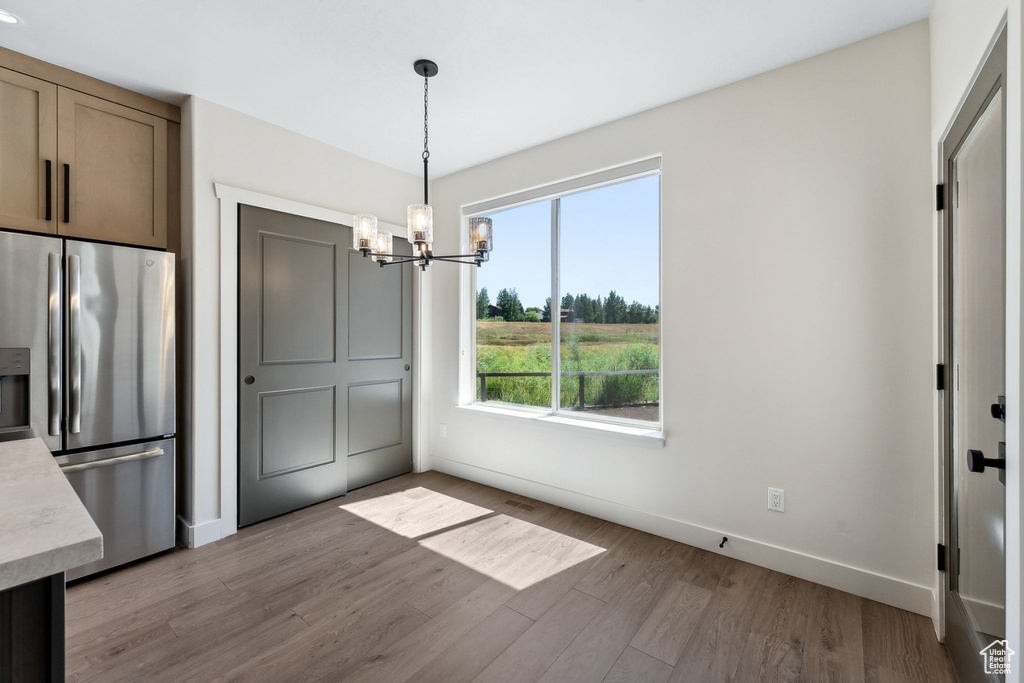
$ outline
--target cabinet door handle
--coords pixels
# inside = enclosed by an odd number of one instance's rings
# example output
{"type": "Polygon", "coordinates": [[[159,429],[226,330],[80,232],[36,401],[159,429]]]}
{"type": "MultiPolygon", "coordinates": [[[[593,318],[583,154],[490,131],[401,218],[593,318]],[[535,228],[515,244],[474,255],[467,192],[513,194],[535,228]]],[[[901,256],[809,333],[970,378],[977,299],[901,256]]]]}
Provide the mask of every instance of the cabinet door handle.
{"type": "Polygon", "coordinates": [[[50,222],[52,219],[52,164],[51,160],[45,160],[44,164],[45,168],[45,221],[50,222]]]}
{"type": "Polygon", "coordinates": [[[70,209],[69,205],[70,201],[70,164],[63,164],[64,182],[64,194],[63,217],[63,223],[70,223],[70,209]]]}

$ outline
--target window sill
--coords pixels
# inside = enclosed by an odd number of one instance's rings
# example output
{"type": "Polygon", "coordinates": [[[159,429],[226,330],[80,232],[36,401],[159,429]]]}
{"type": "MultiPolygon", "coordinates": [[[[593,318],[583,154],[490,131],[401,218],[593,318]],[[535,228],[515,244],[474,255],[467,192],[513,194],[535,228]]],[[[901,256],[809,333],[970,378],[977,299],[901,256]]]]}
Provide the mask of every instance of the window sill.
{"type": "Polygon", "coordinates": [[[618,435],[630,438],[640,439],[665,446],[665,434],[656,428],[652,428],[584,419],[575,419],[571,417],[544,412],[500,406],[489,406],[476,403],[456,406],[460,410],[499,417],[509,417],[515,419],[558,425],[570,429],[581,429],[618,435]]]}

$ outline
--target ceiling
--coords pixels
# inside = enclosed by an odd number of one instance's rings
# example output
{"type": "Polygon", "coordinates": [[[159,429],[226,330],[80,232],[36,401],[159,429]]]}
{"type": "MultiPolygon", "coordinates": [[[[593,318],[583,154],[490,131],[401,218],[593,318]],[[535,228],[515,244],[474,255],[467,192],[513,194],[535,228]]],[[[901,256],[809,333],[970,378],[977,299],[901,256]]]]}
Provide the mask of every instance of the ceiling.
{"type": "Polygon", "coordinates": [[[414,59],[427,57],[439,63],[440,73],[431,82],[431,171],[439,176],[840,47],[927,17],[927,0],[88,0],[0,0],[0,6],[24,20],[17,27],[0,23],[0,45],[175,103],[190,93],[393,167],[419,174],[422,143],[422,80],[411,70],[414,59]]]}

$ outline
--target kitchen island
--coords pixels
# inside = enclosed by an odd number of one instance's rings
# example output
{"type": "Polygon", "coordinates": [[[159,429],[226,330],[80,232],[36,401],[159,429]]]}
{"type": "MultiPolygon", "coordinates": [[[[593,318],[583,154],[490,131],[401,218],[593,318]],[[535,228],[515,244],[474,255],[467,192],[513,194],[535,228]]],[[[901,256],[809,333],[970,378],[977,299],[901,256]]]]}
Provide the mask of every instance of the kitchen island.
{"type": "Polygon", "coordinates": [[[0,682],[64,681],[64,571],[101,558],[103,554],[102,535],[42,440],[32,438],[0,443],[0,682]]]}

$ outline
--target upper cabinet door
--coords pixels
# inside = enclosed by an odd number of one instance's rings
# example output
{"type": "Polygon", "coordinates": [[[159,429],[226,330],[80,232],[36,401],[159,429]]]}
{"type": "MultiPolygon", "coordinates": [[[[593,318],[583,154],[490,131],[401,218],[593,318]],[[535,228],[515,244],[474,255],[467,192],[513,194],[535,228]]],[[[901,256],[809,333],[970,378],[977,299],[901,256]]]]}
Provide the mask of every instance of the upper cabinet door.
{"type": "Polygon", "coordinates": [[[59,88],[58,99],[59,162],[58,177],[58,233],[66,236],[164,248],[166,244],[167,220],[167,122],[163,119],[73,90],[59,88]]]}
{"type": "Polygon", "coordinates": [[[57,114],[57,86],[7,69],[0,68],[0,228],[51,233],[56,233],[57,114]]]}

